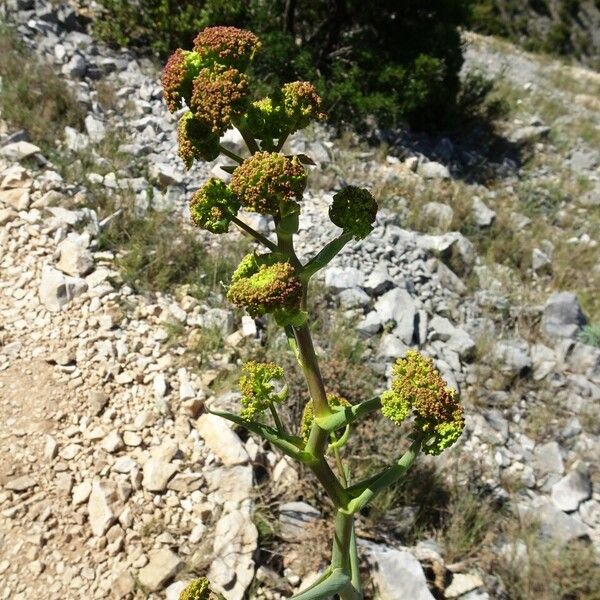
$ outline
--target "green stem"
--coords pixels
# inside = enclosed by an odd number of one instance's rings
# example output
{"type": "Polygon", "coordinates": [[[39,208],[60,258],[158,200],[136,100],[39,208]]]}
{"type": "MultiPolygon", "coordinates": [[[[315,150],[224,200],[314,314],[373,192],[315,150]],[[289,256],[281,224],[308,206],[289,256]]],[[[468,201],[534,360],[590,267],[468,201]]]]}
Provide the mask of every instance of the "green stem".
{"type": "Polygon", "coordinates": [[[332,432],[331,437],[332,441],[330,443],[328,447],[329,450],[338,450],[345,446],[348,441],[350,432],[350,427],[348,424],[342,434],[338,439],[332,432]]]}
{"type": "Polygon", "coordinates": [[[343,464],[341,458],[340,449],[335,445],[333,448],[336,464],[343,487],[347,489],[348,482],[343,464]]]}
{"type": "Polygon", "coordinates": [[[326,266],[342,249],[352,238],[352,233],[342,233],[342,234],[330,242],[312,259],[304,266],[301,275],[302,280],[306,282],[317,272],[326,266]]]}
{"type": "Polygon", "coordinates": [[[289,136],[289,133],[287,133],[277,140],[279,141],[278,142],[274,149],[275,152],[279,152],[282,148],[286,141],[289,136]]]}
{"type": "Polygon", "coordinates": [[[274,405],[271,403],[270,405],[269,403],[269,408],[274,420],[277,429],[280,434],[284,431],[281,421],[274,405]]]}
{"type": "Polygon", "coordinates": [[[383,471],[383,473],[374,481],[369,484],[359,496],[351,501],[348,506],[348,512],[354,514],[359,511],[364,507],[378,494],[384,489],[392,485],[402,479],[415,460],[421,448],[422,442],[422,438],[418,437],[413,442],[409,448],[396,464],[383,471]]]}
{"type": "Polygon", "coordinates": [[[290,325],[285,327],[285,332],[290,350],[291,350],[299,365],[301,366],[300,356],[299,351],[293,329],[290,325]]]}
{"type": "Polygon", "coordinates": [[[356,405],[337,410],[327,417],[323,418],[318,418],[319,426],[324,429],[331,432],[348,425],[360,418],[372,412],[379,410],[381,406],[381,400],[379,396],[373,398],[356,405]]]}
{"type": "Polygon", "coordinates": [[[353,522],[350,541],[350,556],[351,578],[351,582],[355,589],[362,595],[362,588],[360,574],[360,569],[357,549],[357,545],[354,520],[353,522]]]}
{"type": "MultiPolygon", "coordinates": [[[[294,328],[294,332],[300,356],[301,364],[309,390],[310,395],[314,405],[315,417],[325,417],[333,414],[326,397],[326,393],[312,339],[308,325],[306,324],[300,327],[294,328]]],[[[322,445],[323,451],[328,438],[328,432],[322,430],[324,441],[322,445]]]]}
{"type": "Polygon", "coordinates": [[[340,600],[362,600],[363,596],[361,591],[360,584],[356,585],[357,576],[354,576],[353,569],[357,569],[358,563],[354,533],[354,516],[341,511],[336,514],[331,566],[334,570],[339,569],[350,576],[351,580],[338,592],[340,600]]]}
{"type": "Polygon", "coordinates": [[[242,221],[238,218],[234,216],[231,220],[234,224],[254,238],[260,243],[275,253],[278,249],[277,245],[271,241],[263,235],[242,221]]]}
{"type": "Polygon", "coordinates": [[[219,144],[219,148],[221,152],[222,153],[226,156],[239,163],[239,164],[243,163],[244,159],[238,155],[233,152],[229,150],[225,147],[219,144]]]}
{"type": "Polygon", "coordinates": [[[306,463],[315,475],[330,497],[337,508],[343,508],[347,507],[350,499],[344,488],[331,469],[325,458],[323,456],[306,463]]]}
{"type": "Polygon", "coordinates": [[[238,127],[238,129],[251,154],[254,154],[260,150],[257,143],[253,136],[246,130],[242,128],[238,127]]]}

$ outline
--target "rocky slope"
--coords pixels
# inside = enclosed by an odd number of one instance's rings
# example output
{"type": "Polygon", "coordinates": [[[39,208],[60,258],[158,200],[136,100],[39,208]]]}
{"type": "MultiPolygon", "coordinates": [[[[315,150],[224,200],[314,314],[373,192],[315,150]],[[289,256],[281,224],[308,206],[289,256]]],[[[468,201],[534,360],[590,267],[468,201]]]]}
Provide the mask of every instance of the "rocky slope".
{"type": "MultiPolygon", "coordinates": [[[[109,51],[89,37],[69,5],[17,0],[2,7],[29,48],[60,71],[87,112],[84,131],[68,129],[56,152],[68,162],[92,157],[84,180],[71,180],[23,133],[4,126],[0,140],[0,318],[0,456],[0,575],[3,598],[29,598],[44,592],[49,598],[176,598],[183,581],[204,570],[229,599],[284,596],[313,576],[291,553],[276,572],[258,554],[253,483],[264,471],[293,497],[298,474],[281,456],[251,439],[243,439],[203,408],[235,403],[235,395],[215,393],[218,373],[234,370],[240,347],[261,343],[263,324],[236,314],[214,294],[204,302],[182,290],[141,295],[121,281],[118,252],[99,248],[103,233],[120,212],[101,216],[85,202],[94,187],[131,200],[142,214],[150,204],[174,215],[185,215],[185,200],[210,173],[226,176],[216,165],[202,165],[186,174],[177,158],[174,121],[163,106],[156,68],[126,53],[109,51]],[[184,344],[174,340],[217,329],[224,342],[199,371],[186,365],[184,344]],[[113,137],[129,162],[112,172],[106,142],[113,137]],[[97,100],[101,84],[115,90],[114,106],[107,109],[97,100]]],[[[598,153],[585,135],[569,136],[579,122],[597,126],[600,110],[591,92],[598,83],[597,74],[545,65],[509,47],[473,35],[466,63],[504,75],[505,92],[519,95],[519,106],[536,105],[537,93],[575,110],[566,116],[519,114],[498,127],[515,148],[528,143],[535,156],[525,165],[505,154],[487,155],[486,171],[497,174],[493,182],[471,183],[464,177],[483,159],[469,144],[398,135],[382,160],[371,149],[344,148],[321,130],[291,140],[290,151],[309,153],[319,164],[302,219],[301,254],[310,256],[335,232],[326,217],[330,195],[345,181],[376,187],[384,207],[371,237],[346,249],[323,275],[322,288],[365,344],[363,360],[384,377],[394,359],[412,345],[433,357],[447,380],[461,391],[467,408],[467,428],[460,443],[446,457],[447,468],[475,481],[524,520],[536,517],[541,535],[563,546],[580,538],[600,549],[600,482],[596,464],[599,451],[600,350],[578,339],[586,318],[576,295],[556,275],[563,244],[576,256],[596,251],[599,192],[598,153]],[[525,178],[535,189],[554,179],[556,162],[565,163],[569,177],[586,178],[585,194],[561,200],[550,218],[539,212],[523,213],[517,191],[525,178]],[[489,260],[489,240],[497,236],[496,223],[504,219],[533,242],[523,271],[489,260]],[[557,73],[585,84],[564,90],[555,85],[557,73]],[[451,197],[462,195],[460,205],[440,201],[453,185],[451,197]],[[560,235],[547,228],[538,237],[537,222],[547,219],[560,235]],[[458,214],[471,228],[455,228],[458,214]]],[[[428,540],[408,549],[393,539],[376,538],[365,529],[362,547],[379,598],[397,598],[398,581],[413,587],[410,598],[508,598],[506,587],[476,559],[446,565],[447,548],[428,540]]],[[[319,512],[305,502],[291,502],[275,508],[280,538],[286,543],[306,544],[306,523],[319,523],[319,512]]],[[[520,538],[494,542],[490,551],[521,556],[525,543],[520,538]]],[[[576,292],[599,275],[596,261],[576,292]]],[[[268,223],[254,218],[255,225],[268,233],[268,223]]],[[[231,135],[226,141],[234,147],[241,142],[231,135]]]]}

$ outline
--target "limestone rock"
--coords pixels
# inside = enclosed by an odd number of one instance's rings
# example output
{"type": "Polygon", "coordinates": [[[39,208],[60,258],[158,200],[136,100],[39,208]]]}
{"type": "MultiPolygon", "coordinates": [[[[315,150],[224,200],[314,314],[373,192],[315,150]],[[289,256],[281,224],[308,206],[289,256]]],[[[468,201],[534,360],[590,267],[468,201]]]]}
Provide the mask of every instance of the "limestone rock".
{"type": "Polygon", "coordinates": [[[375,304],[374,308],[378,315],[382,324],[393,322],[396,326],[394,333],[400,340],[406,344],[410,344],[414,336],[415,326],[415,322],[417,311],[416,305],[412,297],[406,290],[400,288],[396,288],[387,292],[380,297],[375,304]]]}
{"type": "Polygon", "coordinates": [[[205,476],[209,487],[209,490],[218,496],[222,502],[234,507],[238,506],[250,498],[252,494],[253,476],[253,468],[249,465],[237,465],[232,467],[223,467],[205,472],[205,476]]]}
{"type": "Polygon", "coordinates": [[[454,216],[454,211],[449,205],[438,202],[429,202],[424,204],[422,210],[422,216],[427,222],[432,224],[443,231],[447,231],[450,227],[454,216]]]}
{"type": "Polygon", "coordinates": [[[30,194],[28,189],[24,188],[13,188],[13,189],[0,190],[0,205],[3,205],[16,211],[23,211],[28,209],[30,204],[30,194]]]}
{"type": "Polygon", "coordinates": [[[534,452],[534,467],[540,474],[545,475],[552,473],[561,475],[564,471],[564,466],[559,444],[555,441],[550,441],[550,442],[537,446],[534,452]]]}
{"type": "Polygon", "coordinates": [[[106,134],[106,129],[104,124],[99,120],[90,114],[88,114],[84,120],[85,128],[90,139],[94,142],[101,142],[105,138],[106,134]]]}
{"type": "Polygon", "coordinates": [[[364,273],[358,269],[350,267],[338,268],[340,267],[328,267],[325,271],[325,286],[334,293],[338,293],[344,290],[361,286],[364,282],[364,273]]]}
{"type": "Polygon", "coordinates": [[[41,153],[41,149],[35,145],[25,141],[20,141],[12,143],[0,148],[0,155],[14,161],[19,161],[32,156],[36,154],[41,153]]]}
{"type": "Polygon", "coordinates": [[[450,172],[446,166],[434,161],[422,163],[418,165],[418,173],[426,179],[450,179],[450,172]]]}
{"type": "Polygon", "coordinates": [[[67,277],[59,271],[48,265],[45,265],[42,270],[42,275],[39,287],[39,297],[42,304],[51,312],[58,312],[76,296],[87,290],[87,283],[82,278],[67,277]]]}
{"type": "Polygon", "coordinates": [[[388,546],[371,543],[360,544],[365,548],[367,561],[371,567],[371,577],[377,591],[379,600],[398,600],[402,598],[413,600],[434,600],[434,596],[429,591],[423,570],[418,560],[408,550],[392,548],[388,546]]]}
{"type": "Polygon", "coordinates": [[[34,487],[38,483],[32,476],[28,475],[24,475],[19,477],[13,478],[8,480],[4,486],[6,489],[17,492],[22,492],[34,487]]]}
{"type": "Polygon", "coordinates": [[[107,483],[94,479],[88,501],[88,515],[91,528],[94,535],[98,537],[103,535],[114,522],[116,518],[112,508],[113,503],[117,500],[116,492],[114,487],[107,483]]]}
{"type": "Polygon", "coordinates": [[[473,197],[471,213],[473,220],[478,227],[483,228],[491,227],[496,217],[496,213],[485,204],[478,196],[473,197]]]}
{"type": "Polygon", "coordinates": [[[542,329],[546,335],[552,338],[574,338],[581,327],[586,324],[587,320],[581,309],[576,295],[570,292],[556,292],[550,296],[544,308],[541,324],[542,329]]]}
{"type": "Polygon", "coordinates": [[[91,253],[79,236],[70,236],[58,245],[58,250],[60,254],[59,260],[56,266],[61,271],[69,275],[76,277],[81,277],[88,274],[94,267],[94,261],[91,253]]]}
{"type": "Polygon", "coordinates": [[[214,537],[213,552],[216,558],[211,565],[208,575],[208,579],[214,582],[216,591],[226,594],[227,600],[242,600],[254,576],[255,563],[252,557],[257,547],[258,533],[247,511],[237,510],[223,515],[216,524],[214,537]]]}
{"type": "Polygon", "coordinates": [[[304,502],[288,502],[280,505],[279,512],[280,534],[284,540],[298,542],[304,540],[312,534],[308,526],[321,518],[320,512],[310,505],[304,502]]]}
{"type": "Polygon", "coordinates": [[[168,482],[177,471],[177,467],[170,463],[160,459],[154,458],[150,458],[145,463],[143,467],[143,473],[142,486],[147,490],[153,492],[162,492],[166,490],[168,482]]]}
{"type": "Polygon", "coordinates": [[[225,420],[215,415],[207,413],[199,417],[196,426],[199,433],[210,449],[222,462],[226,466],[245,464],[249,461],[248,455],[240,439],[227,424],[225,420]]]}
{"type": "Polygon", "coordinates": [[[153,592],[161,590],[169,580],[173,578],[182,567],[184,563],[181,560],[172,550],[165,548],[150,555],[148,564],[139,571],[138,578],[143,587],[148,591],[153,592]]]}
{"type": "Polygon", "coordinates": [[[585,501],[591,497],[592,490],[588,472],[586,468],[581,464],[552,486],[551,497],[553,502],[556,507],[565,512],[571,512],[577,510],[581,502],[585,501]]]}

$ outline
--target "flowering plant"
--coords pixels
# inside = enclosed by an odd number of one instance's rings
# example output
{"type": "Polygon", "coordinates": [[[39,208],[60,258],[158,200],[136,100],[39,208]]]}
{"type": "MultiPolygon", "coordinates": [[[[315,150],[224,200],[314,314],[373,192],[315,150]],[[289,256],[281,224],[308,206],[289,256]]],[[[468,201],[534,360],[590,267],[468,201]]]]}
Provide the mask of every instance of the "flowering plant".
{"type": "MultiPolygon", "coordinates": [[[[335,531],[330,565],[314,585],[294,596],[294,600],[313,600],[338,595],[341,600],[358,600],[363,598],[353,517],[386,488],[402,480],[420,452],[437,455],[457,440],[464,426],[463,411],[454,390],[449,389],[429,359],[410,349],[393,367],[391,389],[378,396],[353,405],[343,398],[326,393],[311,335],[307,299],[309,280],[354,239],[361,240],[373,230],[378,205],[368,190],[349,186],[335,193],[328,217],[342,231],[311,259],[302,264],[294,248],[310,158],[303,156],[287,156],[280,153],[288,136],[313,121],[325,119],[319,95],[309,82],[290,82],[270,96],[256,100],[251,98],[251,81],[245,72],[261,42],[250,32],[231,27],[214,27],[203,30],[196,38],[193,51],[177,50],[165,65],[162,78],[165,100],[172,113],[187,106],[178,126],[179,153],[187,168],[196,160],[213,160],[222,154],[237,163],[225,169],[233,174],[229,184],[211,178],[194,194],[189,204],[192,223],[217,235],[227,232],[232,224],[250,236],[266,251],[247,254],[233,274],[227,298],[254,317],[270,314],[284,330],[292,350],[305,377],[310,398],[295,432],[284,429],[276,408],[287,399],[284,369],[273,363],[246,362],[240,381],[241,414],[218,412],[214,413],[260,436],[287,455],[309,467],[323,487],[335,508],[335,531]],[[410,447],[386,469],[362,481],[354,482],[339,450],[348,443],[354,423],[377,410],[397,425],[411,423],[410,447]],[[250,154],[245,159],[220,145],[220,136],[231,127],[239,129],[250,154]],[[240,209],[269,216],[273,220],[275,235],[269,238],[249,226],[240,215],[240,209]]],[[[217,597],[203,577],[191,583],[181,595],[183,600],[207,600],[217,597]]]]}

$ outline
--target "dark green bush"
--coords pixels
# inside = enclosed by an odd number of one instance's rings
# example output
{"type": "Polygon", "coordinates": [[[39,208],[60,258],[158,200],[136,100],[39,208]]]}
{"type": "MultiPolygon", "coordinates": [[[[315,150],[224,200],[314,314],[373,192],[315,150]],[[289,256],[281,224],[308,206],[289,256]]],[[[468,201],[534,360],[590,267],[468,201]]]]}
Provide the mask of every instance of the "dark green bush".
{"type": "Polygon", "coordinates": [[[600,19],[600,2],[582,2],[578,0],[530,0],[523,2],[516,0],[473,0],[471,15],[469,26],[477,32],[505,37],[531,51],[574,57],[597,69],[598,62],[598,44],[596,32],[598,20],[600,19]]]}
{"type": "Polygon", "coordinates": [[[352,122],[356,124],[368,114],[375,115],[382,126],[392,126],[406,120],[417,126],[433,126],[446,123],[454,107],[459,87],[458,73],[463,61],[461,41],[458,28],[468,20],[470,0],[383,0],[375,4],[358,0],[317,0],[302,3],[292,0],[141,0],[133,2],[100,0],[106,14],[94,24],[95,32],[109,43],[130,46],[157,54],[162,58],[178,47],[189,47],[196,32],[206,26],[219,24],[230,25],[251,29],[261,37],[266,49],[255,58],[254,75],[270,85],[298,79],[312,80],[324,97],[327,110],[334,123],[352,122]]]}

